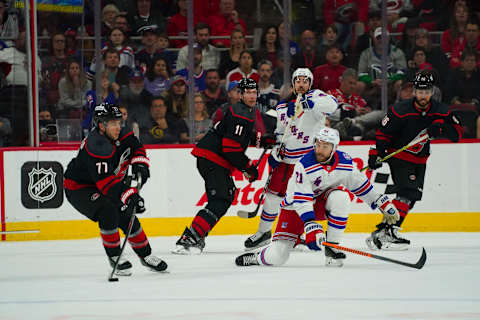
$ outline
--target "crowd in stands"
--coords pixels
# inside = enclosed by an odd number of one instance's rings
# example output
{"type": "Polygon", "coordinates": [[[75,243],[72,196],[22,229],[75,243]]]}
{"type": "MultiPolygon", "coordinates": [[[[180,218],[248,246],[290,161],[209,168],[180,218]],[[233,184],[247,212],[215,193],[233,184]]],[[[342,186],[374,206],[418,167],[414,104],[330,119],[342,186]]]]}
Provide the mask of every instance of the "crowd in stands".
{"type": "MultiPolygon", "coordinates": [[[[68,17],[55,23],[43,22],[39,12],[39,36],[44,36],[37,61],[39,81],[41,141],[59,141],[59,128],[55,128],[56,119],[70,119],[80,127],[84,137],[92,126],[92,112],[95,105],[103,101],[119,104],[125,117],[124,123],[129,124],[144,144],[185,143],[199,140],[225,106],[240,99],[235,85],[243,77],[251,78],[259,83],[260,93],[257,108],[262,115],[267,131],[274,131],[276,121],[266,114],[282,99],[290,94],[289,79],[284,81],[284,50],[288,50],[292,71],[299,67],[308,67],[314,75],[313,89],[320,89],[336,97],[340,107],[328,120],[329,125],[338,129],[343,140],[372,139],[385,113],[381,104],[382,68],[382,36],[388,37],[387,61],[388,105],[413,97],[411,81],[418,71],[428,69],[437,79],[433,97],[451,106],[451,110],[458,113],[464,125],[466,138],[480,138],[480,4],[471,0],[387,0],[387,31],[381,28],[381,0],[330,0],[316,1],[322,6],[314,9],[323,15],[311,25],[301,24],[302,28],[288,40],[288,48],[284,48],[284,39],[287,33],[281,15],[275,24],[246,24],[256,2],[252,1],[249,11],[242,12],[235,0],[194,0],[193,79],[188,79],[187,0],[102,0],[102,39],[101,58],[97,62],[92,55],[93,40],[78,40],[82,37],[94,36],[93,19],[93,1],[85,2],[85,24],[73,23],[68,17]],[[245,36],[253,34],[254,28],[263,28],[259,47],[254,49],[245,36]],[[193,115],[189,113],[188,86],[195,87],[193,115]],[[100,78],[101,92],[96,92],[95,78],[100,78]]],[[[24,20],[21,10],[7,8],[8,1],[0,0],[0,110],[0,146],[26,145],[28,140],[28,98],[24,20]]]]}

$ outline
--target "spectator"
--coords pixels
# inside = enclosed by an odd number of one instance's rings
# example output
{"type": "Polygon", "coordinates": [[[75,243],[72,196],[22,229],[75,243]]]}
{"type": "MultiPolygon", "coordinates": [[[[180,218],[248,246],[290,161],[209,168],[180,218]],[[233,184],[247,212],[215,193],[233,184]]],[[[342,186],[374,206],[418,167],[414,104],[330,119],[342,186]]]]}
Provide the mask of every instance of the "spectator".
{"type": "Polygon", "coordinates": [[[83,66],[82,56],[82,52],[81,51],[78,47],[77,37],[77,33],[74,29],[69,28],[64,32],[66,42],[65,44],[66,56],[68,57],[72,57],[78,60],[78,61],[82,61],[81,65],[83,66]]]}
{"type": "MultiPolygon", "coordinates": [[[[202,93],[195,93],[194,99],[193,132],[194,141],[197,142],[202,138],[209,129],[211,127],[212,121],[209,117],[204,99],[202,93]]],[[[189,119],[185,118],[184,121],[189,124],[189,119]]],[[[190,141],[189,137],[186,138],[190,141]]]]}
{"type": "Polygon", "coordinates": [[[426,62],[430,63],[437,72],[444,76],[440,80],[441,83],[444,84],[446,80],[446,75],[449,71],[448,63],[448,59],[440,48],[432,45],[432,41],[429,33],[426,29],[418,28],[415,34],[415,43],[416,47],[424,49],[426,57],[426,62]]]}
{"type": "Polygon", "coordinates": [[[405,100],[412,99],[414,96],[414,92],[413,83],[411,82],[403,82],[401,87],[399,91],[397,93],[397,97],[395,103],[397,103],[405,100]]]}
{"type": "MultiPolygon", "coordinates": [[[[169,37],[176,36],[188,36],[187,23],[187,0],[178,0],[177,2],[178,8],[178,12],[173,16],[169,19],[167,29],[168,35],[169,37]]],[[[176,39],[171,41],[172,47],[178,48],[182,48],[188,44],[187,40],[180,39],[176,39]]],[[[195,18],[194,20],[194,26],[196,23],[195,18]]]]}
{"type": "Polygon", "coordinates": [[[340,78],[343,73],[347,68],[341,64],[343,58],[343,54],[339,46],[334,44],[326,52],[326,59],[327,63],[319,66],[314,69],[314,84],[313,88],[318,89],[325,91],[330,90],[334,90],[340,86],[340,78]]]}
{"type": "MultiPolygon", "coordinates": [[[[245,22],[243,19],[239,18],[238,13],[235,9],[235,0],[220,0],[219,5],[219,11],[217,14],[211,15],[208,19],[212,36],[224,36],[228,37],[232,32],[235,29],[241,30],[245,35],[247,30],[245,22]]],[[[211,42],[217,47],[223,47],[227,48],[230,47],[230,43],[229,39],[216,39],[211,42]]]]}
{"type": "Polygon", "coordinates": [[[352,60],[358,63],[358,59],[360,55],[363,51],[371,46],[371,39],[374,38],[370,35],[379,27],[381,27],[381,10],[369,10],[368,14],[368,18],[365,32],[357,38],[354,54],[355,58],[352,60]]]}
{"type": "Polygon", "coordinates": [[[48,106],[44,106],[40,108],[38,116],[39,122],[39,126],[40,142],[58,142],[58,136],[57,127],[55,123],[54,117],[52,115],[52,109],[48,106]]]}
{"type": "Polygon", "coordinates": [[[57,104],[59,99],[58,84],[60,78],[64,76],[66,68],[66,60],[67,56],[66,51],[66,39],[63,33],[55,33],[52,37],[49,55],[42,58],[42,79],[41,86],[42,94],[46,99],[45,103],[49,105],[53,105],[57,104]]]}
{"type": "Polygon", "coordinates": [[[214,112],[212,116],[211,115],[213,124],[217,123],[217,122],[223,118],[223,112],[231,105],[233,105],[240,101],[240,93],[238,89],[238,86],[239,82],[237,81],[232,81],[228,86],[227,93],[228,97],[228,101],[223,104],[214,112]]]}
{"type": "Polygon", "coordinates": [[[222,51],[221,54],[219,70],[220,77],[225,80],[227,73],[239,66],[239,61],[240,53],[247,50],[246,42],[245,37],[243,31],[234,29],[230,36],[230,47],[228,51],[222,51]]]}
{"type": "Polygon", "coordinates": [[[119,28],[113,28],[108,35],[107,44],[103,51],[107,48],[112,48],[116,49],[120,56],[120,62],[119,67],[126,66],[131,69],[133,69],[135,65],[135,62],[133,50],[127,43],[127,35],[124,31],[119,28]]]}
{"type": "MultiPolygon", "coordinates": [[[[18,38],[19,34],[19,25],[23,19],[21,14],[17,11],[7,7],[7,0],[0,0],[0,38],[10,39],[14,39],[18,38]]],[[[5,40],[6,46],[12,46],[15,44],[10,40],[5,40]]]]}
{"type": "Polygon", "coordinates": [[[226,79],[226,87],[228,88],[229,83],[233,81],[239,81],[243,78],[250,78],[254,80],[258,83],[259,79],[259,76],[256,69],[253,68],[253,59],[252,54],[248,51],[245,50],[240,53],[239,60],[239,67],[232,70],[227,74],[226,79]]]}
{"type": "MultiPolygon", "coordinates": [[[[373,45],[369,48],[363,51],[360,57],[358,68],[359,77],[358,88],[358,93],[362,95],[373,109],[380,109],[380,92],[382,80],[381,57],[382,48],[381,43],[382,28],[377,28],[373,34],[373,45]]],[[[389,80],[390,92],[397,92],[401,85],[407,66],[404,53],[398,48],[393,45],[389,45],[387,61],[387,79],[389,80]]],[[[391,100],[388,104],[394,103],[391,100]]]]}
{"type": "Polygon", "coordinates": [[[464,33],[467,22],[469,18],[469,9],[465,4],[461,2],[457,2],[454,7],[453,13],[452,15],[450,28],[443,32],[442,37],[441,44],[441,48],[449,60],[451,57],[453,48],[455,43],[463,43],[464,39],[464,33]]]}
{"type": "MultiPolygon", "coordinates": [[[[284,41],[285,37],[287,36],[286,33],[285,27],[283,22],[281,22],[278,27],[278,33],[280,44],[282,47],[283,49],[284,41]]],[[[288,40],[289,46],[289,52],[292,57],[300,51],[300,48],[297,43],[290,39],[288,40]]]]}
{"type": "MultiPolygon", "coordinates": [[[[220,61],[220,55],[216,48],[209,44],[210,36],[210,28],[208,24],[202,23],[198,23],[195,27],[195,39],[196,41],[202,49],[202,65],[204,69],[217,69],[219,65],[220,61]]],[[[179,52],[177,61],[176,70],[180,70],[186,68],[188,65],[188,46],[184,46],[179,52]]]]}
{"type": "Polygon", "coordinates": [[[165,52],[164,48],[161,48],[160,43],[160,36],[158,26],[154,25],[142,26],[138,31],[136,32],[142,36],[141,41],[144,47],[135,53],[135,65],[139,67],[143,70],[144,74],[147,72],[147,68],[152,62],[154,60],[161,57],[168,59],[169,65],[172,66],[172,62],[170,59],[170,55],[165,52]]]}
{"type": "Polygon", "coordinates": [[[336,26],[333,23],[332,25],[326,26],[323,31],[322,35],[322,39],[321,43],[317,46],[318,54],[320,57],[321,63],[317,64],[316,66],[323,64],[326,62],[326,52],[329,47],[335,44],[337,44],[338,34],[336,26]]]}
{"type": "MultiPolygon", "coordinates": [[[[12,145],[17,146],[23,146],[27,144],[28,136],[28,93],[27,89],[28,81],[28,73],[27,66],[28,66],[26,53],[25,40],[25,31],[19,33],[18,37],[15,41],[15,47],[7,47],[0,50],[0,61],[5,77],[5,84],[0,91],[0,112],[11,121],[12,129],[12,145]]],[[[37,72],[40,76],[39,82],[41,80],[42,63],[38,56],[36,62],[37,72]]]]}
{"type": "Polygon", "coordinates": [[[8,145],[9,141],[9,136],[11,135],[12,131],[11,125],[10,121],[6,118],[2,117],[0,117],[0,147],[4,147],[8,145]]]}
{"type": "Polygon", "coordinates": [[[153,96],[158,96],[170,88],[170,80],[173,75],[171,68],[168,62],[164,57],[158,57],[153,59],[150,65],[148,66],[145,80],[144,81],[144,86],[145,90],[149,92],[153,96]]]}
{"type": "Polygon", "coordinates": [[[352,42],[352,37],[356,37],[356,30],[364,31],[368,12],[368,2],[365,0],[345,0],[341,1],[331,0],[325,0],[323,9],[325,25],[330,25],[334,24],[339,32],[338,39],[342,51],[346,51],[352,42]]]}
{"type": "Polygon", "coordinates": [[[169,108],[169,113],[170,113],[179,118],[184,118],[188,117],[189,113],[189,104],[187,94],[187,83],[185,78],[181,76],[177,75],[173,77],[170,89],[162,94],[165,99],[166,103],[169,108]]]}
{"type": "Polygon", "coordinates": [[[57,117],[64,118],[82,118],[81,114],[82,110],[86,103],[86,92],[92,89],[91,83],[87,78],[81,67],[80,63],[76,60],[71,59],[67,63],[65,76],[60,79],[59,84],[59,93],[60,97],[57,109],[57,117]]]}
{"type": "Polygon", "coordinates": [[[227,95],[224,89],[220,85],[220,77],[218,71],[214,69],[209,69],[211,70],[207,70],[206,75],[205,84],[206,82],[206,88],[201,92],[203,96],[203,100],[206,105],[206,109],[208,113],[208,117],[210,118],[214,112],[218,109],[218,107],[227,101],[227,95]]]}
{"type": "Polygon", "coordinates": [[[146,91],[144,87],[144,77],[143,73],[141,69],[137,67],[130,73],[129,78],[129,82],[128,86],[121,86],[119,93],[120,104],[126,106],[129,111],[130,115],[130,119],[135,120],[143,114],[149,113],[148,107],[151,103],[152,96],[150,92],[146,91]]]}
{"type": "MultiPolygon", "coordinates": [[[[103,54],[103,63],[101,71],[105,70],[109,75],[110,84],[116,89],[114,90],[119,90],[120,86],[128,84],[128,76],[131,69],[126,66],[119,67],[120,61],[120,55],[116,49],[112,48],[108,48],[103,54]]],[[[95,73],[95,69],[91,69],[87,72],[87,76],[91,81],[94,80],[95,73]]]]}
{"type": "Polygon", "coordinates": [[[412,50],[413,53],[411,58],[408,62],[408,68],[406,72],[405,80],[408,81],[413,81],[417,72],[421,70],[426,69],[432,70],[432,68],[433,68],[431,64],[427,62],[426,57],[426,53],[424,49],[419,47],[417,47],[412,50]]]}
{"type": "MultiPolygon", "coordinates": [[[[460,43],[460,41],[456,41],[453,47],[452,51],[452,55],[450,61],[450,66],[452,69],[456,68],[461,65],[460,59],[463,51],[467,49],[470,49],[477,52],[478,56],[480,53],[480,34],[479,23],[474,20],[467,22],[465,29],[465,34],[464,41],[460,43]]],[[[479,57],[477,57],[477,63],[480,63],[479,57]]]]}
{"type": "MultiPolygon", "coordinates": [[[[411,56],[413,50],[416,46],[415,41],[416,43],[416,37],[419,26],[417,18],[409,18],[406,22],[404,27],[400,41],[397,42],[400,49],[404,52],[406,56],[411,56]]],[[[428,30],[427,35],[428,37],[428,30]]],[[[427,29],[422,29],[425,30],[427,29]]]]}
{"type": "Polygon", "coordinates": [[[136,31],[140,29],[141,27],[149,25],[157,25],[160,30],[165,31],[166,29],[166,21],[164,17],[161,12],[152,12],[151,4],[151,0],[136,0],[136,15],[134,15],[130,23],[131,28],[136,31]]]}
{"type": "Polygon", "coordinates": [[[156,97],[151,101],[150,112],[150,118],[144,122],[138,124],[140,132],[140,141],[144,144],[169,144],[183,142],[188,142],[188,130],[185,121],[167,112],[167,104],[165,98],[161,97],[156,97]]]}
{"type": "Polygon", "coordinates": [[[318,51],[316,47],[316,37],[314,32],[310,30],[306,30],[302,32],[301,39],[300,51],[292,57],[292,65],[294,69],[302,67],[307,67],[313,72],[315,67],[321,64],[325,61],[325,57],[320,54],[322,53],[318,51]]]}
{"type": "Polygon", "coordinates": [[[278,29],[272,25],[265,28],[264,32],[261,39],[260,47],[256,54],[257,59],[262,60],[268,60],[272,62],[273,68],[276,68],[278,64],[277,59],[282,53],[281,46],[278,35],[278,29]]]}
{"type": "MultiPolygon", "coordinates": [[[[398,30],[397,28],[399,23],[403,23],[407,19],[401,20],[400,19],[401,16],[412,16],[414,8],[412,1],[408,0],[402,1],[391,0],[387,0],[387,21],[389,26],[393,29],[398,30]]],[[[370,0],[370,9],[377,10],[382,10],[382,0],[370,0]]]]}
{"type": "Polygon", "coordinates": [[[124,34],[125,34],[127,38],[130,36],[132,31],[128,22],[128,20],[126,14],[122,13],[121,14],[117,14],[114,19],[114,22],[113,27],[122,30],[124,34]]]}
{"type": "MultiPolygon", "coordinates": [[[[205,80],[206,76],[206,72],[202,66],[202,49],[196,42],[193,46],[194,53],[193,58],[193,70],[192,70],[194,81],[195,88],[195,92],[203,91],[206,87],[205,80]]],[[[178,70],[176,74],[181,76],[188,80],[189,80],[188,75],[188,68],[178,70]]],[[[189,82],[192,83],[192,81],[189,82]]]]}
{"type": "Polygon", "coordinates": [[[102,11],[103,20],[102,23],[102,36],[110,34],[111,31],[114,27],[114,20],[116,16],[120,13],[119,9],[113,4],[109,4],[105,5],[102,11]]]}
{"type": "Polygon", "coordinates": [[[271,82],[271,77],[273,72],[273,68],[272,63],[268,60],[263,60],[258,63],[258,69],[259,79],[258,83],[259,89],[259,96],[257,100],[257,107],[261,113],[266,113],[268,110],[275,109],[277,105],[280,100],[279,96],[280,90],[276,88],[271,82]]]}
{"type": "Polygon", "coordinates": [[[467,49],[463,51],[461,58],[461,65],[454,70],[450,71],[449,75],[448,75],[444,101],[448,104],[454,105],[457,104],[473,104],[480,108],[480,73],[478,67],[478,53],[470,49],[467,49]]]}

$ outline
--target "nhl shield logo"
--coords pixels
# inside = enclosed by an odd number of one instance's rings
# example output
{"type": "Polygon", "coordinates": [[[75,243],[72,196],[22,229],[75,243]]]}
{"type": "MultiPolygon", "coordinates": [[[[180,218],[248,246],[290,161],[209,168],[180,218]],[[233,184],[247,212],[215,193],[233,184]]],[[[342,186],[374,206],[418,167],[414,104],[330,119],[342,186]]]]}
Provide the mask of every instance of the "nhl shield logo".
{"type": "Polygon", "coordinates": [[[28,173],[29,178],[28,195],[33,199],[38,201],[43,202],[50,200],[54,197],[57,191],[57,187],[55,181],[56,174],[51,167],[47,170],[43,168],[38,169],[34,168],[28,173]]]}

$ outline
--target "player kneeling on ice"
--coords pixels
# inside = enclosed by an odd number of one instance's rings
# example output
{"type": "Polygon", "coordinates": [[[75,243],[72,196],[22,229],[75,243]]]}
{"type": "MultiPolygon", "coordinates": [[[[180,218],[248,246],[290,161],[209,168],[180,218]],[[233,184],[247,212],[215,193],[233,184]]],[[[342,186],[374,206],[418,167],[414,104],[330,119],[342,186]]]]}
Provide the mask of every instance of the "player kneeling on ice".
{"type": "MultiPolygon", "coordinates": [[[[67,199],[74,208],[91,220],[98,223],[103,244],[110,264],[113,268],[121,253],[119,227],[126,235],[134,207],[137,214],[145,212],[144,202],[137,189],[130,186],[125,179],[128,167],[131,164],[133,175],[141,175],[142,185],[150,178],[149,167],[149,160],[146,154],[145,149],[129,128],[121,128],[122,113],[117,106],[105,103],[95,107],[94,114],[95,127],[81,143],[77,156],[71,160],[64,175],[64,187],[67,199]]],[[[143,265],[154,271],[164,271],[168,265],[161,259],[151,254],[151,247],[138,219],[135,216],[128,241],[143,265]]],[[[131,275],[132,263],[120,257],[115,274],[120,275],[131,275]]]]}
{"type": "MultiPolygon", "coordinates": [[[[336,150],[340,140],[337,130],[325,127],[315,135],[314,144],[314,149],[307,154],[295,165],[292,177],[288,182],[287,193],[281,204],[280,215],[271,245],[265,248],[238,256],[235,261],[238,266],[260,265],[277,266],[284,264],[288,259],[291,250],[299,240],[300,236],[305,232],[305,243],[312,250],[320,251],[325,238],[322,226],[314,220],[328,220],[328,230],[326,236],[326,242],[337,244],[342,240],[348,217],[349,206],[351,202],[350,196],[346,191],[339,189],[340,185],[346,188],[374,209],[378,207],[384,216],[384,221],[389,224],[395,223],[399,218],[399,212],[387,196],[376,193],[368,178],[354,167],[352,159],[347,153],[336,150]]],[[[326,265],[342,267],[345,254],[331,247],[325,247],[326,265]]]]}

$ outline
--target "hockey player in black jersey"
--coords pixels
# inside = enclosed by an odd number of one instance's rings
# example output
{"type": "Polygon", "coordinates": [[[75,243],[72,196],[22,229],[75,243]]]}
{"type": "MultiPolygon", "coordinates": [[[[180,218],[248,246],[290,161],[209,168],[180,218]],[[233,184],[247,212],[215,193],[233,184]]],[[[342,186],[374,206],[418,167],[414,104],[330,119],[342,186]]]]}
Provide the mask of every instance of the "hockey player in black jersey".
{"type": "MultiPolygon", "coordinates": [[[[197,158],[197,169],[204,180],[208,202],[206,206],[197,213],[192,222],[190,228],[186,227],[172,252],[178,254],[200,254],[205,246],[205,238],[222,216],[224,216],[234,199],[236,189],[230,172],[235,168],[243,172],[246,178],[251,182],[258,179],[258,171],[252,164],[251,160],[245,155],[245,151],[254,137],[253,131],[255,124],[255,107],[258,95],[258,85],[254,80],[243,78],[238,85],[241,95],[241,101],[226,108],[222,119],[215,124],[197,144],[192,151],[192,155],[197,158]]],[[[269,142],[263,139],[262,146],[269,142]]]]}
{"type": "Polygon", "coordinates": [[[366,241],[368,246],[372,249],[397,250],[406,250],[411,242],[400,236],[398,232],[409,211],[413,208],[414,204],[422,198],[423,187],[427,160],[430,154],[430,140],[436,138],[446,138],[454,142],[459,142],[463,131],[458,119],[449,111],[448,106],[438,101],[431,99],[434,81],[433,75],[427,71],[420,71],[414,79],[414,98],[403,101],[390,108],[382,121],[382,125],[376,135],[376,149],[370,149],[368,164],[369,168],[376,169],[382,166],[380,160],[390,153],[407,145],[416,138],[424,137],[424,140],[387,160],[394,184],[392,193],[396,193],[396,197],[393,201],[400,214],[400,220],[393,226],[382,222],[366,241]]]}
{"type": "MultiPolygon", "coordinates": [[[[125,127],[121,128],[122,114],[116,105],[104,103],[95,107],[94,116],[95,127],[82,142],[76,157],[71,160],[64,175],[64,187],[67,199],[75,209],[91,220],[98,223],[102,240],[110,265],[113,267],[120,254],[120,240],[119,227],[126,235],[134,206],[137,214],[145,212],[144,201],[136,188],[130,187],[125,178],[129,164],[131,165],[133,174],[141,176],[143,185],[147,181],[150,175],[149,170],[149,161],[143,146],[130,130],[125,127]]],[[[128,241],[143,265],[153,271],[164,271],[168,265],[161,259],[153,255],[148,239],[141,226],[139,220],[135,217],[128,241]]],[[[116,275],[131,275],[132,264],[121,257],[116,270],[116,275]]]]}

